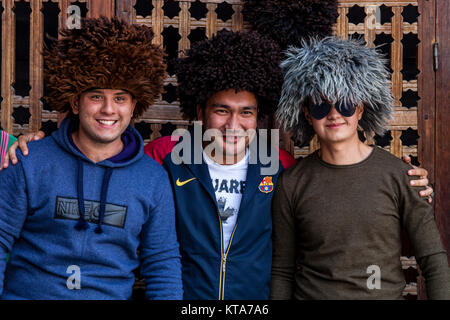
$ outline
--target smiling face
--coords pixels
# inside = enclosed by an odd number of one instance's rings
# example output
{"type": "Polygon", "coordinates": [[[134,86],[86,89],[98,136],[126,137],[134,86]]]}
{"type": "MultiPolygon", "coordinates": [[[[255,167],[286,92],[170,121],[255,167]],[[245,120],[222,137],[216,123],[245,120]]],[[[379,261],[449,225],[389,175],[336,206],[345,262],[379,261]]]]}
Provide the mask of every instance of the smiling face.
{"type": "Polygon", "coordinates": [[[357,130],[359,121],[362,117],[363,111],[363,107],[361,106],[356,107],[356,111],[352,116],[346,117],[340,114],[333,104],[330,111],[326,116],[319,120],[312,117],[309,108],[304,108],[305,116],[309,123],[311,124],[321,143],[325,143],[330,144],[351,141],[359,141],[357,130]]]}
{"type": "Polygon", "coordinates": [[[206,107],[203,111],[199,106],[197,109],[197,119],[203,122],[204,130],[213,129],[219,130],[222,136],[217,137],[214,141],[223,152],[224,159],[213,159],[217,162],[224,164],[232,164],[238,162],[245,155],[245,151],[253,137],[248,134],[257,128],[257,116],[258,112],[257,105],[257,101],[255,95],[247,91],[241,91],[236,93],[234,89],[217,92],[211,96],[206,103],[206,107]]]}
{"type": "Polygon", "coordinates": [[[79,129],[77,132],[77,139],[80,143],[92,146],[99,145],[103,146],[107,145],[116,146],[121,143],[121,136],[128,126],[132,117],[136,103],[131,94],[124,90],[108,89],[92,89],[81,94],[78,100],[74,99],[71,103],[73,113],[79,115],[79,129]]]}

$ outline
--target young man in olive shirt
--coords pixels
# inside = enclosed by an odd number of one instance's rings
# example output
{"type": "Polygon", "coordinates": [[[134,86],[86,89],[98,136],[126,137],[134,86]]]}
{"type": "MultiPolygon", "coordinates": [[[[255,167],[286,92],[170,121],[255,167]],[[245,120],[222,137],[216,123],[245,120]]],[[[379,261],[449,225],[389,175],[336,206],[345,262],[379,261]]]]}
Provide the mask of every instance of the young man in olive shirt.
{"type": "Polygon", "coordinates": [[[316,132],[322,148],[285,172],[279,179],[272,204],[274,252],[273,256],[271,299],[401,299],[405,282],[401,266],[401,229],[406,228],[416,258],[426,280],[428,299],[450,299],[450,274],[447,260],[434,219],[432,206],[418,196],[417,190],[409,186],[409,177],[403,173],[409,166],[381,148],[366,145],[359,140],[357,130],[359,125],[366,133],[374,132],[381,134],[392,113],[392,98],[387,83],[389,76],[378,53],[374,50],[351,41],[330,37],[321,40],[312,40],[300,49],[291,48],[283,64],[285,79],[280,107],[277,114],[281,124],[292,131],[299,144],[307,143],[316,132]]]}

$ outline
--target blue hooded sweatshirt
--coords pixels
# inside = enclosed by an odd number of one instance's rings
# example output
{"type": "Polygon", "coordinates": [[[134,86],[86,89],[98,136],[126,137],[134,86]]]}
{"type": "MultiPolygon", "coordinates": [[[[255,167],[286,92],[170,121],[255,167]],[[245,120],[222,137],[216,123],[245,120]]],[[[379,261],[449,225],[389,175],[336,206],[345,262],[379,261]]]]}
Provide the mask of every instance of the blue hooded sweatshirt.
{"type": "Polygon", "coordinates": [[[19,164],[0,172],[0,298],[6,299],[131,299],[134,278],[133,270],[141,266],[140,272],[146,283],[146,298],[151,299],[182,299],[181,270],[179,248],[176,236],[173,197],[167,174],[158,163],[143,153],[143,141],[135,129],[129,126],[121,138],[125,145],[124,151],[112,158],[96,163],[85,157],[71,141],[71,121],[67,118],[52,136],[29,144],[29,154],[26,158],[18,151],[19,164]],[[6,259],[8,252],[12,253],[7,264],[6,259]],[[134,144],[134,151],[129,148],[134,144]]]}

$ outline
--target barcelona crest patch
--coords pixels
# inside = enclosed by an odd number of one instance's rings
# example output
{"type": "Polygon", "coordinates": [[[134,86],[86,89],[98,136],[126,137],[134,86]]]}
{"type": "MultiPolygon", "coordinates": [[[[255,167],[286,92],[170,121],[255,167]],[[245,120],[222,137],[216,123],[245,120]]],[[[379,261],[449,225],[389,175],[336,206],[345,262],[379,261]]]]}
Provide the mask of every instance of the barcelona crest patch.
{"type": "Polygon", "coordinates": [[[259,190],[264,193],[269,193],[273,191],[274,187],[274,185],[272,181],[272,177],[267,176],[263,178],[263,179],[259,185],[259,190]]]}

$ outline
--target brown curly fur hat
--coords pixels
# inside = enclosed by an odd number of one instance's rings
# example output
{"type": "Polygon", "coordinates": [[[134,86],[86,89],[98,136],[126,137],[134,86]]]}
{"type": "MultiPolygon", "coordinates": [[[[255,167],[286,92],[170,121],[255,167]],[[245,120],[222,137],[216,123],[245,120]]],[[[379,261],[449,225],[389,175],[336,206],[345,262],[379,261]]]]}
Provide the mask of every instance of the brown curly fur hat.
{"type": "Polygon", "coordinates": [[[109,19],[105,17],[82,20],[82,27],[78,29],[64,29],[60,31],[61,38],[55,41],[53,47],[44,49],[45,72],[44,76],[49,92],[45,99],[53,110],[61,112],[71,111],[70,100],[91,88],[116,89],[122,89],[131,93],[137,101],[133,117],[140,117],[163,91],[163,82],[166,76],[165,54],[162,49],[152,44],[153,32],[149,27],[137,25],[130,25],[116,18],[109,19]]]}

